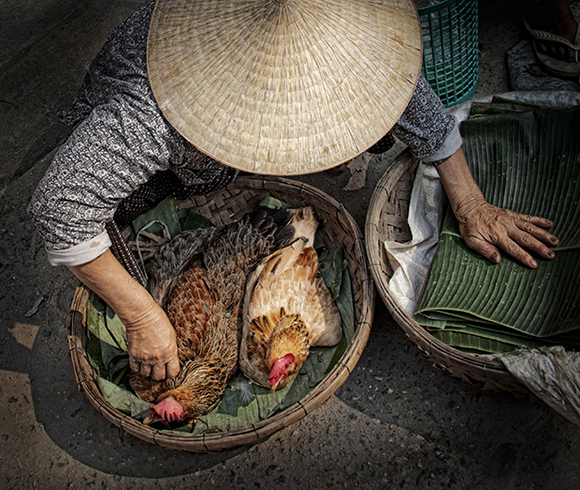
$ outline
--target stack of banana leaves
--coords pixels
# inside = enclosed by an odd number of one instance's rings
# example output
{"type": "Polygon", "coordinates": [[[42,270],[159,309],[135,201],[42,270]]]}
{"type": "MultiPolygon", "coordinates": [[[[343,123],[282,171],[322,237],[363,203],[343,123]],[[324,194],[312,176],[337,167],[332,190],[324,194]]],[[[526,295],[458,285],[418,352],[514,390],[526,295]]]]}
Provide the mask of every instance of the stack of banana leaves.
{"type": "Polygon", "coordinates": [[[439,243],[413,317],[436,338],[460,350],[474,354],[504,353],[523,348],[560,345],[569,350],[580,350],[580,107],[560,110],[550,110],[496,98],[489,104],[473,104],[469,119],[462,123],[461,129],[466,156],[475,179],[489,203],[523,213],[551,219],[555,224],[549,231],[560,239],[560,244],[554,248],[557,257],[551,261],[538,259],[539,267],[533,270],[504,255],[500,264],[494,265],[465,246],[459,234],[457,222],[450,208],[445,211],[439,243]]]}

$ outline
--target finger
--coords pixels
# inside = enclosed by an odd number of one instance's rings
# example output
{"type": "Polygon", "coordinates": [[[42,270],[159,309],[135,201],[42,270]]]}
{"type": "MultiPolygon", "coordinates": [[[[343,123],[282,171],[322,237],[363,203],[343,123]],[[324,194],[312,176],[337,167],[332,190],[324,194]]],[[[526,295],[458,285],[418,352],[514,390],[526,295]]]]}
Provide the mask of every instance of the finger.
{"type": "Polygon", "coordinates": [[[151,373],[151,366],[144,363],[142,363],[140,367],[140,374],[145,377],[149,377],[151,373]]]}
{"type": "Polygon", "coordinates": [[[546,259],[552,259],[555,257],[555,253],[537,238],[534,233],[534,230],[524,231],[523,230],[514,234],[512,237],[519,246],[532,251],[542,257],[546,259]]]}
{"type": "Polygon", "coordinates": [[[162,364],[155,364],[151,370],[151,378],[156,381],[161,381],[165,379],[166,379],[167,375],[166,370],[166,365],[162,364]]]}
{"type": "MultiPolygon", "coordinates": [[[[525,222],[518,226],[522,231],[529,234],[543,244],[546,244],[541,248],[546,253],[549,249],[545,245],[553,246],[558,245],[559,239],[547,231],[534,225],[530,222],[525,222]]],[[[545,253],[542,254],[545,255],[545,253]]]]}
{"type": "Polygon", "coordinates": [[[130,356],[129,361],[130,369],[135,372],[139,372],[140,370],[140,362],[135,359],[131,357],[130,356]]]}
{"type": "Polygon", "coordinates": [[[176,377],[178,375],[180,371],[180,366],[179,361],[175,356],[166,366],[167,377],[170,378],[176,377]]]}
{"type": "Polygon", "coordinates": [[[468,237],[465,241],[467,246],[487,259],[491,262],[495,264],[499,263],[501,260],[501,255],[498,249],[493,245],[483,240],[468,237]]]}
{"type": "Polygon", "coordinates": [[[537,268],[538,264],[534,258],[520,246],[517,242],[510,238],[505,238],[498,243],[499,247],[507,253],[512,257],[520,262],[525,265],[531,268],[537,268]]]}
{"type": "Polygon", "coordinates": [[[555,224],[551,220],[537,216],[528,215],[522,214],[508,210],[505,210],[516,219],[520,219],[524,221],[529,222],[536,226],[543,228],[550,228],[555,224]]]}

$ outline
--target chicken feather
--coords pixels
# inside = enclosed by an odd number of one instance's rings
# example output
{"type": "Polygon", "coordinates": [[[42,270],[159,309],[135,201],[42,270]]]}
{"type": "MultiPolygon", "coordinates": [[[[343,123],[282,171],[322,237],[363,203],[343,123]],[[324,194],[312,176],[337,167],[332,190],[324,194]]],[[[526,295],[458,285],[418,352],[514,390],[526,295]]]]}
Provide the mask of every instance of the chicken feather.
{"type": "Polygon", "coordinates": [[[218,229],[209,228],[182,233],[165,245],[156,256],[151,271],[151,290],[156,301],[163,306],[175,330],[181,370],[177,378],[156,382],[137,373],[131,373],[131,386],[139,397],[154,404],[146,423],[167,423],[185,420],[191,421],[208,412],[220,401],[228,381],[237,370],[239,338],[238,316],[244,294],[246,278],[253,267],[276,248],[290,243],[296,236],[296,223],[311,211],[292,210],[272,212],[260,209],[249,213],[236,222],[218,229]]]}
{"type": "Polygon", "coordinates": [[[309,227],[301,227],[309,237],[300,237],[287,247],[274,252],[260,263],[249,277],[246,286],[243,316],[244,321],[239,358],[240,368],[244,374],[256,383],[273,390],[284,386],[294,378],[307,357],[311,346],[332,346],[338,343],[342,335],[342,325],[339,312],[323,280],[318,274],[318,256],[312,245],[316,226],[311,223],[309,227]]]}

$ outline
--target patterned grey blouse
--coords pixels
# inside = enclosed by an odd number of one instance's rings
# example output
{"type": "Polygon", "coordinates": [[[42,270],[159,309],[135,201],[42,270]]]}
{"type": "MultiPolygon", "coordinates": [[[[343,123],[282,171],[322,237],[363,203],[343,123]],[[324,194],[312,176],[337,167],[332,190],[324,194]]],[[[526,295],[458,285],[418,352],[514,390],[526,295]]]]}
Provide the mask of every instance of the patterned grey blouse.
{"type": "MultiPolygon", "coordinates": [[[[78,265],[95,259],[111,245],[104,224],[112,219],[120,202],[158,172],[170,169],[186,184],[190,184],[202,194],[229,184],[238,172],[205,156],[188,143],[165,119],[157,105],[149,84],[146,66],[146,47],[148,28],[155,1],[139,10],[113,32],[91,65],[72,108],[63,117],[67,123],[78,126],[59,150],[35,192],[28,209],[39,232],[43,236],[50,264],[78,265]]],[[[409,146],[416,156],[427,162],[439,162],[450,156],[462,145],[456,120],[447,114],[442,103],[422,76],[410,104],[391,132],[409,146]]]]}

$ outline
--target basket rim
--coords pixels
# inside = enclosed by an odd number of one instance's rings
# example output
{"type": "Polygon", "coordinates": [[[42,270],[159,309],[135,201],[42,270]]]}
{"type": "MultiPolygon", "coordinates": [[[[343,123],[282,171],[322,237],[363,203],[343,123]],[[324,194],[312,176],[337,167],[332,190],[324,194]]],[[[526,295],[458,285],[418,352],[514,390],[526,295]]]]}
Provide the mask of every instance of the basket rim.
{"type": "Polygon", "coordinates": [[[484,389],[499,389],[527,395],[529,390],[511,374],[498,358],[487,358],[463,352],[448,345],[432,336],[427,330],[419,325],[401,306],[387,285],[390,278],[384,269],[381,254],[384,243],[380,231],[380,226],[385,200],[389,198],[397,183],[406,172],[414,172],[420,161],[411,154],[410,149],[405,149],[397,157],[379,180],[372,194],[365,222],[365,244],[370,269],[377,291],[392,317],[428,359],[453,376],[458,377],[468,384],[484,389]]]}
{"type": "Polygon", "coordinates": [[[91,404],[110,422],[134,436],[143,440],[165,448],[204,453],[232,448],[258,441],[301,419],[327,401],[348,377],[360,357],[369,337],[375,306],[375,284],[369,276],[362,234],[355,221],[342,204],[314,186],[282,177],[262,176],[242,176],[215,193],[238,188],[268,191],[280,187],[291,193],[297,193],[302,198],[325,203],[336,211],[336,215],[346,227],[356,234],[354,242],[361,263],[359,269],[362,277],[358,278],[362,295],[359,318],[355,318],[355,332],[346,350],[329,373],[301,400],[273,416],[254,424],[226,432],[206,434],[195,434],[156,429],[146,425],[117,409],[106,400],[98,387],[96,374],[89,361],[84,346],[86,331],[86,308],[89,289],[81,284],[75,290],[69,315],[68,338],[69,351],[78,389],[84,391],[91,404]]]}

